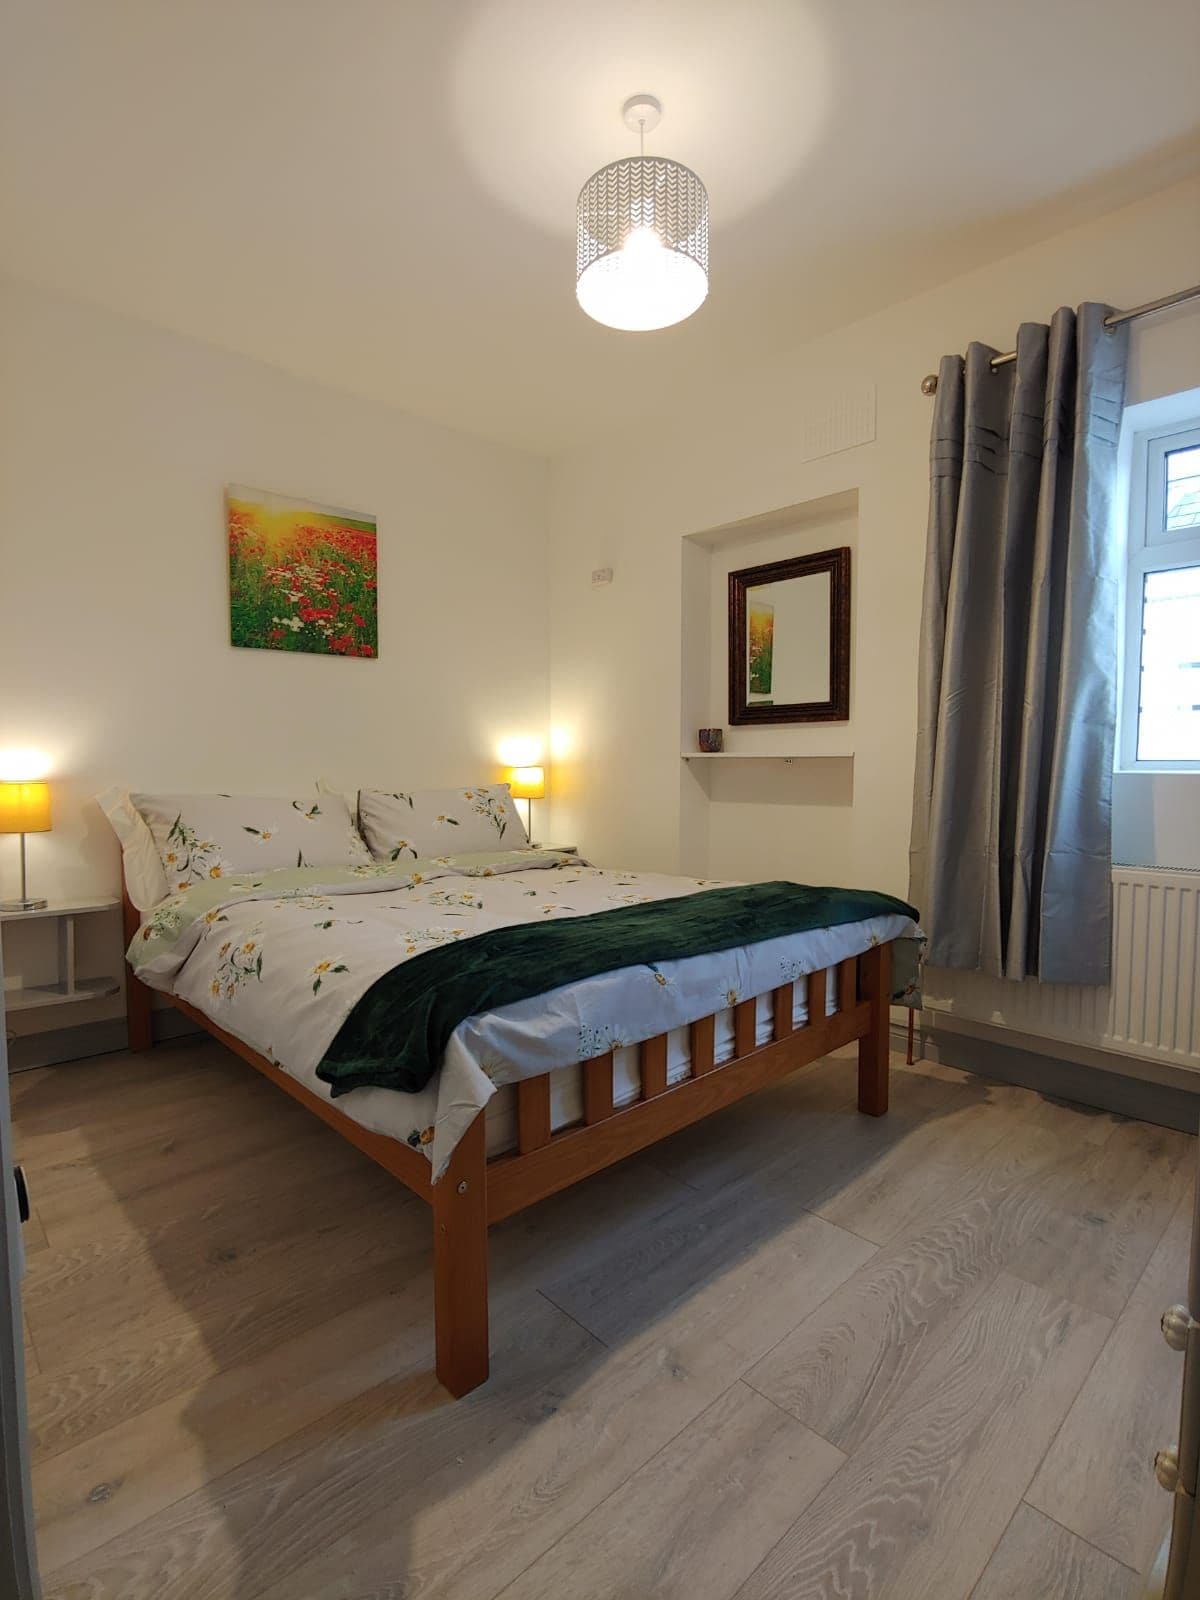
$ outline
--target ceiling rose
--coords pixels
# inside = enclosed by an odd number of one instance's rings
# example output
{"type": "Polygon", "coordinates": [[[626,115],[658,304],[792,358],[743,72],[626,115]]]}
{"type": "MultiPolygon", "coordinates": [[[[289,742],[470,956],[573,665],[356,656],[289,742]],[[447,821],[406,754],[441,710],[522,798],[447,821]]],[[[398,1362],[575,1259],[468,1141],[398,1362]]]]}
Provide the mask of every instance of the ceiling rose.
{"type": "Polygon", "coordinates": [[[698,175],[680,163],[644,153],[644,136],[659,124],[663,106],[653,95],[636,95],[625,102],[622,114],[627,127],[639,134],[640,154],[610,163],[593,174],[583,186],[577,204],[577,301],[588,315],[605,326],[627,331],[646,331],[671,326],[694,314],[708,293],[708,194],[698,175]]]}

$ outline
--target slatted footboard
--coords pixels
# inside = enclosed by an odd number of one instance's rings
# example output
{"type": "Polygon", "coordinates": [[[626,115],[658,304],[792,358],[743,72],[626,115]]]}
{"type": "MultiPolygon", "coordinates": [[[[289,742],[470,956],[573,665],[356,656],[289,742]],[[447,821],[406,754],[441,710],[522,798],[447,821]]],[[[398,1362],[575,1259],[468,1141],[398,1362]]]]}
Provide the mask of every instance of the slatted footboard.
{"type": "Polygon", "coordinates": [[[487,1162],[488,1220],[493,1223],[655,1142],[805,1064],[857,1039],[861,1040],[859,1109],[878,1115],[887,1107],[887,1058],[866,1049],[871,1026],[874,991],[890,953],[889,945],[839,963],[836,989],[838,1010],[826,1016],[826,971],[807,975],[807,1024],[793,1027],[794,993],[790,982],[773,991],[773,1037],[761,1046],[756,1043],[756,998],[735,1005],[733,1055],[717,1069],[714,1064],[715,1017],[709,1016],[691,1024],[691,1075],[668,1087],[668,1040],[663,1034],[639,1045],[640,1099],[618,1110],[613,1103],[613,1058],[611,1053],[582,1064],[584,1121],[556,1132],[551,1129],[549,1074],[517,1082],[517,1150],[487,1162]]]}
{"type": "Polygon", "coordinates": [[[858,1106],[866,1114],[883,1115],[888,1105],[888,999],[890,992],[891,946],[886,943],[838,964],[836,975],[837,1010],[826,1015],[827,974],[824,969],[806,976],[807,1021],[794,1026],[794,987],[786,983],[773,992],[771,1039],[760,1045],[756,1041],[757,998],[735,1005],[733,1056],[718,1067],[714,1062],[715,1016],[698,1019],[690,1028],[691,1075],[672,1086],[667,1081],[668,1041],[662,1034],[639,1045],[640,1099],[624,1107],[614,1107],[612,1053],[583,1063],[583,1120],[560,1130],[552,1130],[549,1074],[517,1082],[517,1150],[487,1160],[481,1113],[473,1127],[471,1144],[460,1143],[447,1173],[434,1189],[439,1379],[457,1396],[485,1381],[488,1370],[486,1227],[652,1144],[846,1044],[858,1041],[858,1106]],[[437,1221],[440,1190],[446,1217],[437,1221]]]}

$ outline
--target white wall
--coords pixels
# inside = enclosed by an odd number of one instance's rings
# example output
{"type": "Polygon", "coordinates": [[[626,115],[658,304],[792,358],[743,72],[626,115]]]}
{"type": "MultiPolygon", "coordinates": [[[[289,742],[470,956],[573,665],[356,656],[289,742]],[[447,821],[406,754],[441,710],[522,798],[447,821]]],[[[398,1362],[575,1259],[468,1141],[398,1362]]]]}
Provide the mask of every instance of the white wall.
{"type": "MultiPolygon", "coordinates": [[[[753,805],[740,859],[723,854],[722,869],[757,876],[788,840],[788,870],[818,880],[905,891],[915,726],[915,692],[931,405],[918,386],[942,354],[979,339],[1010,350],[1020,320],[1046,320],[1057,305],[1095,299],[1126,307],[1194,283],[1200,256],[1200,184],[1191,182],[1022,251],[743,374],[729,372],[648,429],[606,439],[557,462],[551,485],[552,719],[565,754],[556,771],[553,830],[606,861],[671,870],[704,834],[691,816],[677,742],[681,699],[681,554],[685,538],[699,530],[857,488],[852,721],[846,731],[854,753],[852,797],[818,761],[811,763],[812,798],[785,806],[775,785],[766,804],[753,805]],[[875,441],[816,459],[802,460],[800,422],[861,392],[864,382],[877,388],[875,441]],[[612,565],[612,586],[590,589],[590,570],[612,565]]],[[[1194,386],[1200,376],[1200,313],[1192,306],[1134,326],[1129,401],[1194,386]]],[[[1193,801],[1192,848],[1200,865],[1200,821],[1193,801]]],[[[752,776],[736,779],[750,800],[752,776]]],[[[819,749],[820,725],[808,731],[819,749]]]]}
{"type": "MultiPolygon", "coordinates": [[[[119,882],[115,843],[91,796],[106,785],[299,794],[324,773],[349,782],[456,783],[497,772],[497,742],[506,735],[545,736],[548,705],[546,597],[546,463],[286,375],[259,363],[0,278],[0,746],[44,747],[53,759],[55,831],[29,840],[35,888],[58,896],[113,891],[119,882]],[[233,481],[377,515],[379,545],[379,659],[369,661],[233,649],[229,643],[223,486],[233,481]]],[[[0,896],[15,893],[16,841],[0,839],[0,896]]],[[[86,1020],[82,1006],[45,1015],[56,1026],[86,1020]]]]}

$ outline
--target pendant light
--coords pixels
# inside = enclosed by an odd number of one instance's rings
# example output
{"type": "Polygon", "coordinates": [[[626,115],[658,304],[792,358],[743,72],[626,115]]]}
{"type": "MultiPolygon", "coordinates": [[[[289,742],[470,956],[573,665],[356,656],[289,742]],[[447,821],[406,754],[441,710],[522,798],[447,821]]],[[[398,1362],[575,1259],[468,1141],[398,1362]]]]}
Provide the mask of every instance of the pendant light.
{"type": "Polygon", "coordinates": [[[644,331],[667,327],[687,319],[701,306],[708,292],[708,195],[698,175],[676,161],[644,154],[644,135],[656,127],[662,115],[661,103],[651,95],[637,95],[626,101],[622,113],[627,127],[639,134],[640,155],[612,162],[592,175],[580,191],[577,209],[577,301],[588,315],[605,326],[626,331],[644,331]]]}

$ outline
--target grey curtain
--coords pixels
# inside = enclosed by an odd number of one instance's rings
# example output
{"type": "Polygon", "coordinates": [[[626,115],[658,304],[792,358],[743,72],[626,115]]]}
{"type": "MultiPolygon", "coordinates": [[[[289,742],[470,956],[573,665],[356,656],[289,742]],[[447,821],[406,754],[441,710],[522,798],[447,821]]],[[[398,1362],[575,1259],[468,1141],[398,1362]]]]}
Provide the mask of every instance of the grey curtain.
{"type": "Polygon", "coordinates": [[[1116,705],[1117,605],[1120,559],[1113,531],[1112,510],[1127,353],[1127,328],[1104,329],[1105,306],[1059,309],[1049,326],[1026,323],[1018,332],[1016,361],[992,368],[994,350],[979,344],[941,361],[931,442],[931,491],[921,638],[918,732],[909,897],[921,909],[931,965],[1063,983],[1104,984],[1109,978],[1111,927],[1111,782],[1116,705]]]}

